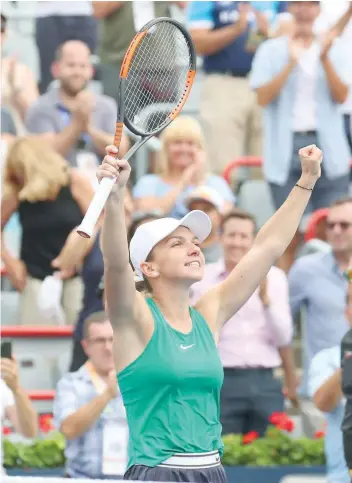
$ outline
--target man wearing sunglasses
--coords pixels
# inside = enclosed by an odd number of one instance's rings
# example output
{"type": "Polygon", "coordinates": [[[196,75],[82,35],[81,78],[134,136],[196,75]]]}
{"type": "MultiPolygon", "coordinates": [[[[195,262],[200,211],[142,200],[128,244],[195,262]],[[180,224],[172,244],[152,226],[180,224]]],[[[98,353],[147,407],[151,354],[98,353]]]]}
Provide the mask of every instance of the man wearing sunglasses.
{"type": "Polygon", "coordinates": [[[313,358],[320,351],[340,344],[343,336],[347,331],[349,326],[345,316],[347,281],[343,274],[352,255],[352,198],[346,198],[334,203],[329,209],[326,224],[326,238],[332,249],[327,253],[317,253],[300,258],[293,265],[289,274],[290,298],[291,310],[294,318],[302,308],[303,344],[304,368],[304,380],[301,388],[302,396],[307,396],[307,373],[313,358]]]}

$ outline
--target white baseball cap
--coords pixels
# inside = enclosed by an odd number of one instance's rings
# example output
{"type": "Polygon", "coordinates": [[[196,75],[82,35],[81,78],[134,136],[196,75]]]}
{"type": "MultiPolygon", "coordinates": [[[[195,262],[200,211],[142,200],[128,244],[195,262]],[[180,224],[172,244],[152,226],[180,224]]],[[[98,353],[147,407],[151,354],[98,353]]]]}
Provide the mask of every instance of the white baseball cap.
{"type": "Polygon", "coordinates": [[[190,207],[191,203],[195,201],[205,201],[210,204],[214,206],[218,211],[222,210],[224,204],[224,200],[222,196],[216,191],[212,188],[207,186],[199,186],[190,193],[186,200],[186,206],[190,207]]]}
{"type": "Polygon", "coordinates": [[[189,213],[180,220],[172,218],[162,218],[145,223],[138,227],[134,235],[131,240],[129,249],[130,251],[130,258],[136,273],[136,280],[143,280],[143,274],[141,268],[141,263],[145,261],[152,250],[157,244],[168,236],[180,226],[186,227],[199,239],[200,244],[207,238],[210,233],[212,228],[210,218],[203,212],[199,210],[194,210],[189,213]]]}

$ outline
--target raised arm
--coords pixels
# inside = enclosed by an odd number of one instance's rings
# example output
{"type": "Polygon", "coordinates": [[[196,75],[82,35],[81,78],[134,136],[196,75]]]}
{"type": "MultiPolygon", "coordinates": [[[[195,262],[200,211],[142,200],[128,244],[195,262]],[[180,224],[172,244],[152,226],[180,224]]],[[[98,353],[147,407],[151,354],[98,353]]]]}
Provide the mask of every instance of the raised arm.
{"type": "Polygon", "coordinates": [[[303,214],[308,203],[315,184],[320,177],[321,171],[322,151],[313,145],[303,148],[299,151],[302,167],[302,175],[281,208],[272,216],[259,232],[251,249],[235,268],[226,280],[204,295],[196,306],[205,316],[214,331],[219,330],[223,324],[231,318],[248,299],[264,278],[270,269],[284,252],[291,241],[298,227],[303,214]]]}
{"type": "Polygon", "coordinates": [[[125,189],[129,178],[131,169],[127,161],[115,159],[113,156],[117,149],[113,146],[106,147],[107,153],[97,175],[100,182],[105,177],[117,176],[117,180],[105,206],[102,233],[102,249],[104,264],[104,275],[108,317],[117,336],[115,347],[117,356],[115,359],[116,369],[120,370],[140,354],[151,336],[150,327],[146,327],[149,321],[149,311],[143,296],[135,288],[134,274],[129,261],[129,254],[125,221],[124,202],[125,189]]]}
{"type": "Polygon", "coordinates": [[[102,233],[102,249],[104,264],[104,274],[108,313],[109,319],[113,326],[124,324],[133,318],[133,313],[136,296],[134,277],[133,271],[129,262],[129,255],[126,230],[124,208],[124,199],[125,187],[130,175],[130,167],[128,163],[122,160],[115,160],[113,156],[116,151],[115,146],[108,146],[107,153],[101,166],[98,171],[98,178],[100,182],[104,177],[118,176],[118,180],[109,197],[105,206],[102,233]]]}

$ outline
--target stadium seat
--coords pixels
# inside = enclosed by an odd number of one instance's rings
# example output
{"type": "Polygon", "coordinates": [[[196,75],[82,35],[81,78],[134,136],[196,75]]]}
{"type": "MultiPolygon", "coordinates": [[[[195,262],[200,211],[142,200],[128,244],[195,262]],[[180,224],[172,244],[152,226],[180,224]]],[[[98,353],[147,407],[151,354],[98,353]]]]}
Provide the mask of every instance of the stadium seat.
{"type": "Polygon", "coordinates": [[[37,353],[29,352],[20,354],[16,354],[16,359],[19,366],[19,374],[22,387],[26,390],[35,390],[39,389],[44,390],[50,390],[55,389],[55,370],[56,360],[37,353]]]}
{"type": "Polygon", "coordinates": [[[68,350],[58,356],[56,360],[55,373],[55,387],[59,381],[68,371],[70,366],[72,354],[71,351],[68,350]]]}
{"type": "Polygon", "coordinates": [[[237,203],[239,207],[255,216],[258,228],[262,227],[265,222],[270,218],[275,211],[268,185],[263,180],[248,180],[243,183],[238,194],[237,203]]]}

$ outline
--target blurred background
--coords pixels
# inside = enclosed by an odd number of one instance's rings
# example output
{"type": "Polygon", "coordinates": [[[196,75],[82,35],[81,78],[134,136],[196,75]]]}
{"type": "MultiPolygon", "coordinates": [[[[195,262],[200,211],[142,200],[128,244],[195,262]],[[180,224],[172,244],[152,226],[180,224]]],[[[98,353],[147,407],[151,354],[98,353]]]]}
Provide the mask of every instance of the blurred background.
{"type": "MultiPolygon", "coordinates": [[[[64,420],[95,395],[81,386],[87,361],[100,361],[104,351],[113,352],[107,341],[104,346],[104,295],[103,264],[98,232],[88,245],[74,235],[96,189],[95,172],[115,132],[117,79],[123,57],[135,32],[154,17],[169,16],[187,25],[197,50],[197,73],[193,89],[180,117],[159,136],[151,139],[131,158],[132,176],[125,202],[126,224],[129,238],[140,224],[164,215],[180,218],[193,208],[209,213],[214,229],[203,249],[209,269],[218,275],[220,267],[234,267],[252,244],[256,232],[281,205],[300,176],[298,149],[315,143],[324,151],[324,169],[298,231],[286,252],[241,312],[235,329],[223,332],[218,349],[226,372],[222,406],[226,465],[232,468],[247,466],[290,466],[276,475],[260,473],[261,480],[275,482],[301,471],[326,479],[326,457],[328,481],[350,482],[343,457],[340,426],[344,403],[340,389],[338,347],[349,326],[347,284],[342,274],[352,253],[351,169],[352,153],[352,2],[334,0],[317,2],[116,1],[1,1],[1,162],[2,184],[1,367],[4,396],[1,411],[4,440],[4,466],[10,474],[21,474],[21,467],[34,467],[31,474],[66,475],[70,477],[104,478],[100,460],[88,465],[86,473],[77,470],[89,455],[95,430],[100,445],[99,422],[90,422],[82,435],[69,438],[63,429],[64,420]],[[51,451],[33,450],[33,439],[52,441],[51,451]],[[245,410],[240,409],[239,393],[249,394],[257,387],[256,404],[248,394],[245,410]],[[276,323],[268,322],[263,311],[268,304],[276,323]],[[245,387],[237,378],[239,370],[247,371],[245,387]],[[97,334],[93,345],[91,317],[97,334]],[[269,438],[267,445],[255,446],[263,438],[269,438]],[[275,457],[266,449],[275,445],[275,457]]],[[[136,141],[135,135],[125,128],[120,156],[136,141]]],[[[246,472],[228,477],[251,481],[253,475],[248,467],[246,472]]],[[[122,428],[126,423],[121,406],[118,410],[122,428]]]]}

